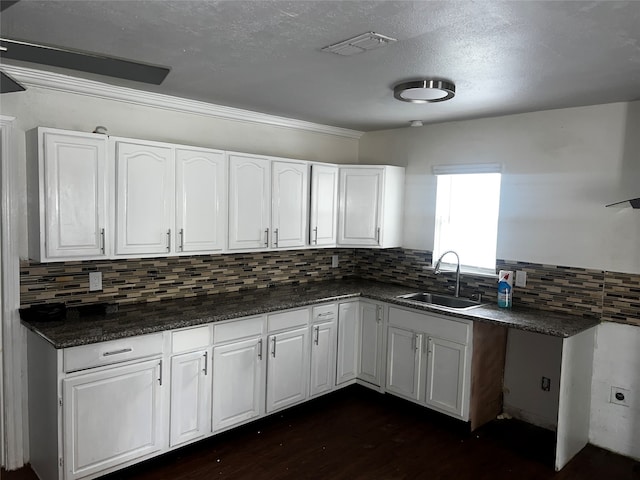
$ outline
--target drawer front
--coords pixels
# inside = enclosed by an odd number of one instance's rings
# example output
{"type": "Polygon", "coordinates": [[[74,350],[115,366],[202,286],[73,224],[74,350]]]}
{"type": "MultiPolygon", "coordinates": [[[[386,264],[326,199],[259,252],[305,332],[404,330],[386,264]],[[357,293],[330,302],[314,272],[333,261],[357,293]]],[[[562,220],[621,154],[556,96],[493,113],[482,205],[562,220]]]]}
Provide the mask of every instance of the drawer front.
{"type": "Polygon", "coordinates": [[[329,321],[333,321],[337,319],[337,313],[338,309],[337,304],[329,304],[327,305],[314,306],[312,309],[312,321],[313,323],[329,321]]]}
{"type": "Polygon", "coordinates": [[[433,315],[391,307],[389,310],[389,324],[393,326],[397,326],[405,329],[428,334],[428,335],[466,345],[469,341],[471,321],[451,319],[433,315]]]}
{"type": "Polygon", "coordinates": [[[306,326],[309,324],[309,309],[306,308],[280,313],[271,314],[267,316],[268,332],[272,332],[290,328],[306,326]]]}
{"type": "Polygon", "coordinates": [[[172,332],[172,354],[186,352],[193,350],[205,348],[212,344],[211,326],[207,325],[204,326],[172,332]]]}
{"type": "Polygon", "coordinates": [[[156,334],[145,335],[81,346],[64,349],[63,354],[63,364],[65,373],[116,363],[142,358],[163,353],[163,333],[154,333],[156,334]]]}
{"type": "Polygon", "coordinates": [[[264,316],[258,316],[237,320],[231,321],[227,323],[214,325],[214,343],[218,344],[250,337],[259,336],[264,333],[264,316]]]}

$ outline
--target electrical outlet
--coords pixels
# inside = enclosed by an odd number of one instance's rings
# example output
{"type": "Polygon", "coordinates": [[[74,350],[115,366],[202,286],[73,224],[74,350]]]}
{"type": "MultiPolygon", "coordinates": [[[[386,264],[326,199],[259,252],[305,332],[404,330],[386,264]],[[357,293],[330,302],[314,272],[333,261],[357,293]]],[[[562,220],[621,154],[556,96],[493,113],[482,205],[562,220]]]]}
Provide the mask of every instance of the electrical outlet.
{"type": "Polygon", "coordinates": [[[102,273],[98,271],[94,272],[90,272],[89,275],[89,291],[98,291],[102,290],[102,273]]]}
{"type": "Polygon", "coordinates": [[[339,259],[338,255],[332,255],[332,262],[331,267],[333,268],[337,268],[339,264],[339,259]]]}
{"type": "Polygon", "coordinates": [[[518,287],[526,287],[527,276],[527,272],[525,271],[516,271],[515,274],[515,286],[518,287]]]}
{"type": "Polygon", "coordinates": [[[612,386],[611,388],[610,403],[611,403],[628,407],[630,404],[630,394],[631,394],[630,390],[625,389],[620,387],[612,386]]]}
{"type": "Polygon", "coordinates": [[[541,389],[544,391],[550,391],[550,386],[551,386],[550,382],[550,378],[546,377],[543,376],[541,380],[541,389]]]}

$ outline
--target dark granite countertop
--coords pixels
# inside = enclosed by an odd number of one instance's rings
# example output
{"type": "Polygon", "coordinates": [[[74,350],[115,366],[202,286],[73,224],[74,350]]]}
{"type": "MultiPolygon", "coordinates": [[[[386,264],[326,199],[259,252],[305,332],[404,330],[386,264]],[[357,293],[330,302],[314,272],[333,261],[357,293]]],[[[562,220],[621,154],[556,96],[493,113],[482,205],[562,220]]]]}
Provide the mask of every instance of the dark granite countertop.
{"type": "Polygon", "coordinates": [[[362,280],[347,280],[249,290],[189,298],[120,306],[114,313],[94,313],[80,316],[67,313],[65,320],[49,321],[21,320],[25,326],[45,338],[56,348],[64,348],[208,323],[226,320],[355,297],[363,297],[457,318],[494,323],[507,327],[560,337],[570,337],[598,324],[598,319],[558,314],[535,310],[514,308],[507,310],[491,305],[483,306],[464,311],[439,308],[399,298],[400,295],[418,292],[416,288],[362,280]]]}

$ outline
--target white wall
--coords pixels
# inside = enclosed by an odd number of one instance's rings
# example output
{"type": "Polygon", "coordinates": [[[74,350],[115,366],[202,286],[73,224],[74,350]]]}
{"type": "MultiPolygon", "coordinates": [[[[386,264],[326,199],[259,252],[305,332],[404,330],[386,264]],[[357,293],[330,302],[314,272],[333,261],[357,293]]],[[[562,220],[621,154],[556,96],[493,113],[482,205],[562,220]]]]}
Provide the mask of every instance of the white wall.
{"type": "Polygon", "coordinates": [[[501,163],[504,168],[502,184],[497,252],[497,258],[634,273],[640,273],[640,215],[635,211],[604,209],[605,204],[640,195],[640,147],[637,133],[640,129],[640,101],[630,104],[622,103],[556,110],[368,133],[360,140],[360,163],[392,163],[406,166],[405,226],[404,245],[409,248],[432,250],[435,200],[435,178],[432,174],[433,165],[464,163],[501,163]]]}
{"type": "Polygon", "coordinates": [[[604,323],[598,327],[594,357],[594,368],[592,386],[590,440],[593,444],[639,459],[640,458],[640,328],[628,325],[621,325],[610,323],[604,323]],[[631,395],[627,397],[631,405],[627,406],[616,405],[610,402],[611,386],[621,387],[631,391],[631,395]]]}
{"type": "MultiPolygon", "coordinates": [[[[184,144],[198,146],[332,163],[358,163],[358,140],[328,134],[248,122],[228,120],[193,114],[172,112],[167,110],[131,104],[100,98],[33,87],[29,87],[26,92],[6,94],[2,96],[2,114],[17,117],[15,128],[21,179],[26,184],[24,132],[39,126],[90,132],[98,125],[106,126],[111,135],[184,144]]],[[[26,186],[22,190],[24,194],[20,201],[22,223],[19,227],[20,237],[24,239],[21,257],[26,257],[26,186]]]]}

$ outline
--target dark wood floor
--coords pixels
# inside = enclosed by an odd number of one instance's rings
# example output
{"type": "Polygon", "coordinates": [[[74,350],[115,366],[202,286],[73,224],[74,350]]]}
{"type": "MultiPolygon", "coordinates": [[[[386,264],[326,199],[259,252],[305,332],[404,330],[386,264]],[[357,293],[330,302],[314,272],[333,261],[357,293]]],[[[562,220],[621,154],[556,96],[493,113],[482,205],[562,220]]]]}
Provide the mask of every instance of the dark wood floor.
{"type": "MultiPolygon", "coordinates": [[[[586,480],[640,480],[640,463],[589,445],[560,472],[553,471],[553,433],[514,420],[494,422],[470,434],[463,424],[387,395],[381,395],[359,387],[350,387],[341,391],[147,462],[107,476],[102,480],[160,480],[200,480],[216,478],[239,480],[363,479],[513,480],[575,479],[586,480]]],[[[35,478],[24,471],[20,477],[15,474],[2,475],[3,480],[29,480],[35,478]]]]}

